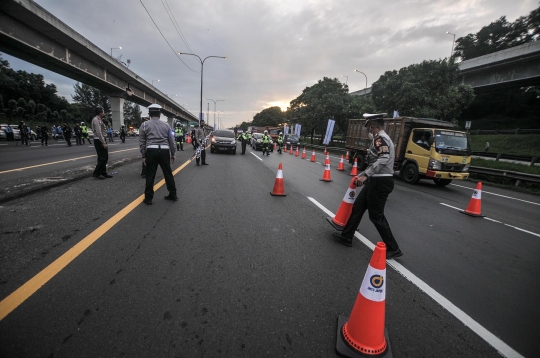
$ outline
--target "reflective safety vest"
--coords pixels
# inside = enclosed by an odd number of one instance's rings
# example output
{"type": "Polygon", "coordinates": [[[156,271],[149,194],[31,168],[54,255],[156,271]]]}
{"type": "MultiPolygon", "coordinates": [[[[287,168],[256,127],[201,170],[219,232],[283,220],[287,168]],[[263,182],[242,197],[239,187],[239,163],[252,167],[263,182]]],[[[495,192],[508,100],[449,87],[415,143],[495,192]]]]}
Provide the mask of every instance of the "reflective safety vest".
{"type": "Polygon", "coordinates": [[[283,141],[283,138],[280,134],[277,139],[277,141],[280,145],[283,141]]]}
{"type": "Polygon", "coordinates": [[[180,128],[176,128],[175,131],[175,135],[178,136],[183,136],[183,130],[180,128]]]}
{"type": "Polygon", "coordinates": [[[270,143],[270,136],[268,135],[263,135],[262,139],[262,143],[270,143]]]}
{"type": "Polygon", "coordinates": [[[250,141],[252,136],[251,133],[247,133],[247,140],[250,141]]]}
{"type": "Polygon", "coordinates": [[[87,134],[88,132],[88,130],[86,126],[84,125],[82,126],[80,126],[81,131],[83,134],[87,134]]]}

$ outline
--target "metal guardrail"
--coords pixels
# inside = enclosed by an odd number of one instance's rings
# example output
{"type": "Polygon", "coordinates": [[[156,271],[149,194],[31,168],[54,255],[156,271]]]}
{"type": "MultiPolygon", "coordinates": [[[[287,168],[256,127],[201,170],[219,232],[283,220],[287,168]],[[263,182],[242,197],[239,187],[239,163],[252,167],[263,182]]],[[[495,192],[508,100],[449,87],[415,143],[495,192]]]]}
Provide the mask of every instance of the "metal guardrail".
{"type": "Polygon", "coordinates": [[[540,133],[540,129],[522,129],[516,128],[518,129],[493,130],[482,130],[478,129],[474,130],[469,130],[468,133],[472,135],[491,134],[536,134],[540,133]]]}
{"type": "Polygon", "coordinates": [[[472,152],[473,157],[474,156],[479,156],[492,158],[496,158],[496,161],[499,161],[501,159],[528,162],[530,163],[530,166],[534,166],[535,163],[539,162],[539,158],[538,157],[526,156],[520,156],[500,153],[478,152],[472,152]]]}
{"type": "Polygon", "coordinates": [[[483,174],[488,175],[507,178],[517,180],[516,187],[520,181],[524,181],[536,183],[540,183],[540,175],[536,175],[518,172],[505,170],[495,169],[480,167],[471,166],[468,171],[471,173],[483,174]]]}

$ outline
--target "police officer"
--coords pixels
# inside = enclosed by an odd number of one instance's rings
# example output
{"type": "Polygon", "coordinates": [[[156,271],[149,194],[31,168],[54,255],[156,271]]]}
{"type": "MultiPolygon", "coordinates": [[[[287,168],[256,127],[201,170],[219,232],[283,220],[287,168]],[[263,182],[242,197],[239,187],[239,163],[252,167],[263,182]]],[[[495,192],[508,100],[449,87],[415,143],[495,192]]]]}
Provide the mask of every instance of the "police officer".
{"type": "Polygon", "coordinates": [[[246,138],[247,144],[251,143],[252,135],[252,133],[251,132],[247,132],[246,134],[246,138]]]}
{"type": "Polygon", "coordinates": [[[184,135],[181,123],[177,122],[176,125],[175,132],[175,136],[177,148],[177,150],[179,150],[183,151],[183,147],[184,135]]]}
{"type": "Polygon", "coordinates": [[[160,111],[162,107],[157,104],[153,104],[148,107],[150,120],[143,122],[140,128],[139,137],[139,144],[143,159],[143,162],[146,166],[146,177],[145,196],[144,203],[148,205],[152,204],[154,181],[158,165],[161,167],[169,194],[165,198],[166,200],[177,201],[178,199],[174,178],[171,168],[170,163],[175,161],[175,145],[173,132],[170,127],[166,122],[160,120],[160,111]]]}
{"type": "MultiPolygon", "coordinates": [[[[143,160],[142,165],[141,178],[146,178],[146,165],[144,161],[143,160]]],[[[142,118],[142,122],[144,122],[150,120],[150,117],[148,116],[143,116],[142,118]]],[[[140,134],[140,131],[139,132],[140,134]]]]}
{"type": "Polygon", "coordinates": [[[92,144],[89,138],[88,131],[88,129],[85,123],[86,122],[81,122],[80,126],[82,137],[82,142],[84,145],[85,139],[87,139],[89,144],[92,144]]]}
{"type": "Polygon", "coordinates": [[[269,145],[270,147],[271,138],[268,134],[268,132],[269,131],[265,130],[263,135],[261,139],[262,143],[262,147],[263,155],[264,155],[266,151],[266,154],[268,157],[270,152],[269,145]]]}
{"type": "Polygon", "coordinates": [[[202,120],[201,118],[199,127],[196,129],[195,134],[195,139],[197,143],[196,145],[198,146],[198,150],[200,150],[200,159],[197,155],[196,162],[198,166],[200,160],[202,165],[208,165],[208,163],[206,163],[206,154],[205,150],[206,142],[206,137],[204,131],[205,122],[203,118],[202,120]]]}
{"type": "Polygon", "coordinates": [[[366,121],[365,125],[374,138],[368,151],[368,167],[356,177],[358,185],[364,185],[354,203],[352,212],[341,234],[333,233],[334,238],[345,245],[351,247],[354,234],[357,229],[366,210],[368,211],[369,216],[387,247],[386,259],[402,256],[402,253],[394,237],[384,214],[384,209],[388,196],[394,188],[393,173],[393,168],[395,155],[394,146],[390,138],[384,131],[384,117],[386,113],[380,114],[364,114],[366,121]]]}
{"type": "Polygon", "coordinates": [[[121,125],[120,134],[120,138],[123,144],[124,142],[125,144],[125,139],[127,134],[127,130],[124,124],[121,125]]]}
{"type": "Polygon", "coordinates": [[[245,153],[247,142],[247,134],[244,132],[243,132],[238,135],[237,140],[241,141],[241,146],[242,150],[241,154],[244,155],[245,153]]]}
{"type": "Polygon", "coordinates": [[[283,137],[283,133],[281,132],[279,132],[279,135],[277,139],[278,149],[279,150],[277,150],[279,154],[282,154],[283,137]]]}

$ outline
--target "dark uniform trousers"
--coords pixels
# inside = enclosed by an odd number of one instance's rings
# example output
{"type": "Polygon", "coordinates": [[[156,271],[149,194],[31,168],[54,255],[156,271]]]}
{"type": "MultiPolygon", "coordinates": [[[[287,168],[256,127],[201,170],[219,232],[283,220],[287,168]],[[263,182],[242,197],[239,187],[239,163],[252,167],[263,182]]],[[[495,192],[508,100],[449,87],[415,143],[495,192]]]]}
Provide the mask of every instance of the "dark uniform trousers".
{"type": "Polygon", "coordinates": [[[96,176],[102,175],[106,175],[106,165],[108,161],[108,151],[103,145],[99,139],[94,139],[94,144],[97,154],[97,158],[98,162],[95,169],[93,173],[96,176]]]}
{"type": "Polygon", "coordinates": [[[368,210],[369,216],[387,247],[387,251],[397,250],[399,247],[392,233],[384,214],[384,208],[389,194],[393,191],[394,185],[393,177],[389,176],[387,177],[370,177],[364,184],[364,186],[354,203],[352,212],[342,232],[342,236],[352,239],[356,230],[357,229],[366,210],[368,210]]]}
{"type": "Polygon", "coordinates": [[[171,195],[176,196],[176,187],[170,164],[170,154],[169,149],[148,148],[145,155],[146,161],[146,175],[145,198],[153,198],[154,192],[153,188],[158,164],[162,169],[167,189],[171,195]]]}
{"type": "Polygon", "coordinates": [[[240,154],[245,154],[247,142],[247,140],[242,139],[241,142],[242,153],[240,154]]]}

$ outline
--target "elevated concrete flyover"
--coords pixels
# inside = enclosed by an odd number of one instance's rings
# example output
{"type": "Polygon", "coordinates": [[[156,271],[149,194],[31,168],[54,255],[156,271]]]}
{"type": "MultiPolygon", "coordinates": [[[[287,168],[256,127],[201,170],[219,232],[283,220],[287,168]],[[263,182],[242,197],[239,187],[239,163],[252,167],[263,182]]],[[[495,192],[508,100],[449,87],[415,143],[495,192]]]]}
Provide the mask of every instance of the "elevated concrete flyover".
{"type": "Polygon", "coordinates": [[[34,2],[30,0],[0,0],[0,51],[99,89],[109,95],[112,108],[113,127],[118,129],[123,122],[123,103],[125,98],[144,107],[156,102],[164,108],[163,113],[168,117],[170,125],[175,117],[183,121],[198,120],[194,115],[132,71],[34,2]]]}
{"type": "Polygon", "coordinates": [[[540,41],[535,41],[472,59],[464,61],[459,64],[460,68],[460,82],[471,86],[477,91],[495,90],[513,87],[520,87],[540,85],[540,41]]]}

